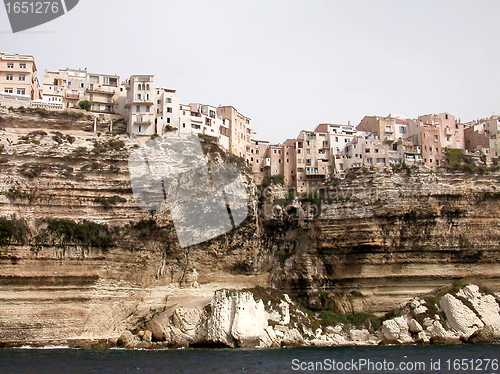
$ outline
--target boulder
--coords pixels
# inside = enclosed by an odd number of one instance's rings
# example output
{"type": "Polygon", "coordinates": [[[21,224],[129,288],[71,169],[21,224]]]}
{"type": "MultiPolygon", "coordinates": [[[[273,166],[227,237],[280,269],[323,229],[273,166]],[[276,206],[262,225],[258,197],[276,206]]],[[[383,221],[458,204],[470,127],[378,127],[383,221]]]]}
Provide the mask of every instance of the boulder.
{"type": "Polygon", "coordinates": [[[479,287],[476,285],[469,285],[461,289],[457,294],[457,296],[462,297],[470,303],[475,310],[486,327],[491,327],[487,329],[488,333],[492,337],[496,336],[500,339],[500,307],[493,295],[483,294],[480,291],[479,287]]]}
{"type": "Polygon", "coordinates": [[[150,343],[152,342],[152,332],[150,330],[146,330],[143,335],[142,338],[142,340],[147,342],[150,343]]]}
{"type": "Polygon", "coordinates": [[[135,338],[133,334],[129,331],[125,331],[118,339],[117,342],[117,346],[122,347],[127,347],[131,345],[135,338]]]}
{"type": "Polygon", "coordinates": [[[458,299],[450,294],[446,294],[440,299],[439,304],[441,308],[444,312],[449,326],[458,332],[465,338],[469,338],[473,334],[480,329],[484,327],[484,323],[477,317],[475,313],[458,299]]]}
{"type": "Polygon", "coordinates": [[[172,315],[172,325],[178,328],[183,332],[186,332],[190,330],[194,330],[200,322],[203,314],[203,310],[198,308],[179,308],[175,309],[172,315]]]}
{"type": "Polygon", "coordinates": [[[173,311],[174,310],[168,310],[157,314],[146,324],[146,329],[152,331],[153,341],[159,341],[168,340],[169,332],[169,328],[173,311]]]}
{"type": "Polygon", "coordinates": [[[350,339],[356,342],[366,342],[369,340],[370,336],[370,334],[368,330],[366,329],[362,329],[360,330],[356,329],[352,329],[349,333],[350,339]]]}
{"type": "Polygon", "coordinates": [[[300,333],[297,329],[291,329],[285,333],[281,343],[283,347],[284,346],[288,347],[299,346],[304,345],[305,341],[300,333]]]}
{"type": "Polygon", "coordinates": [[[421,325],[415,319],[411,319],[408,324],[409,331],[412,333],[419,333],[423,331],[423,329],[421,325]]]}
{"type": "Polygon", "coordinates": [[[406,318],[401,316],[388,320],[384,321],[382,325],[381,331],[384,338],[388,341],[396,341],[402,343],[409,343],[414,342],[409,333],[408,324],[406,318]]]}

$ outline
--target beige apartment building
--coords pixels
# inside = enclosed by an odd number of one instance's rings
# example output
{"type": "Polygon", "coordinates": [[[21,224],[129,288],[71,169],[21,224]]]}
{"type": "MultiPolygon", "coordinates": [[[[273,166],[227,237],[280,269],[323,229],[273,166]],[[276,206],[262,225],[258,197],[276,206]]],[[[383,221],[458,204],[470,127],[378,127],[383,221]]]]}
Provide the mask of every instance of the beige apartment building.
{"type": "Polygon", "coordinates": [[[99,113],[117,113],[119,109],[119,104],[118,102],[120,93],[119,84],[119,76],[115,75],[110,75],[89,73],[86,69],[68,69],[70,68],[52,72],[45,69],[43,84],[43,95],[44,101],[62,103],[65,108],[76,107],[80,101],[87,100],[91,103],[91,111],[99,113]]]}
{"type": "Polygon", "coordinates": [[[385,167],[390,164],[389,155],[389,147],[387,143],[380,140],[378,138],[374,133],[367,136],[357,136],[346,146],[346,159],[344,162],[344,169],[360,167],[385,167]]]}
{"type": "Polygon", "coordinates": [[[41,98],[40,91],[39,82],[36,74],[37,70],[34,58],[33,56],[16,54],[14,55],[8,55],[4,53],[0,53],[0,93],[7,95],[5,96],[14,95],[29,98],[29,100],[36,100],[41,98]]]}
{"type": "Polygon", "coordinates": [[[392,142],[401,139],[405,139],[408,135],[408,126],[406,122],[406,118],[402,116],[398,116],[390,114],[388,117],[372,116],[365,116],[357,127],[357,131],[363,131],[371,133],[376,133],[380,141],[392,142]]]}
{"type": "Polygon", "coordinates": [[[251,119],[241,114],[232,106],[221,106],[217,108],[217,115],[228,121],[230,125],[229,150],[232,154],[243,158],[250,164],[251,162],[253,142],[252,141],[254,134],[252,128],[251,119]]]}
{"type": "Polygon", "coordinates": [[[327,133],[330,149],[330,154],[332,158],[334,170],[338,172],[343,170],[344,164],[346,157],[346,146],[353,140],[357,133],[356,129],[348,123],[348,125],[332,124],[321,124],[316,127],[315,132],[318,133],[327,133]]]}
{"type": "Polygon", "coordinates": [[[463,124],[465,128],[464,132],[466,151],[474,153],[479,153],[488,155],[494,158],[500,157],[500,117],[495,115],[489,118],[485,118],[480,120],[463,124]]]}
{"type": "Polygon", "coordinates": [[[297,192],[302,193],[311,191],[334,173],[333,160],[330,153],[330,146],[327,132],[323,132],[301,131],[296,141],[296,145],[295,149],[296,153],[296,184],[297,192]]]}
{"type": "Polygon", "coordinates": [[[282,144],[283,160],[283,176],[286,186],[291,187],[296,187],[296,143],[295,139],[288,139],[282,144]]]}

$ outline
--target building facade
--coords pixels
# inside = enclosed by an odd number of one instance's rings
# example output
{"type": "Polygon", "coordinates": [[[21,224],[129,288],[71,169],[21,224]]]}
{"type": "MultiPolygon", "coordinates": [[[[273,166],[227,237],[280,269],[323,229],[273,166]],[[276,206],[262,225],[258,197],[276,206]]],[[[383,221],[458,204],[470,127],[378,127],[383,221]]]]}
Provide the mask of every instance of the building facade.
{"type": "Polygon", "coordinates": [[[43,95],[44,101],[62,103],[65,108],[77,107],[79,102],[87,99],[91,104],[90,111],[100,113],[116,113],[120,110],[118,101],[120,92],[119,85],[119,76],[115,75],[95,74],[86,72],[88,70],[72,69],[67,68],[54,72],[45,70],[43,84],[43,95]]]}
{"type": "Polygon", "coordinates": [[[39,82],[36,74],[37,70],[34,58],[33,56],[25,55],[8,55],[0,52],[0,92],[8,96],[15,95],[28,98],[30,100],[37,100],[41,98],[39,82]]]}

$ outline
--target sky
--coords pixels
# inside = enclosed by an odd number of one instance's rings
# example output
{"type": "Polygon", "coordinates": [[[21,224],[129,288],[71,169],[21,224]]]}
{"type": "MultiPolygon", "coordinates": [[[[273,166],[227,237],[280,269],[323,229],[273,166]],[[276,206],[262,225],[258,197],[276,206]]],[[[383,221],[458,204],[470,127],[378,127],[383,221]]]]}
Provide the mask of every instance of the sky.
{"type": "Polygon", "coordinates": [[[0,9],[0,51],[9,54],[29,54],[35,57],[41,83],[44,69],[85,68],[94,73],[117,74],[124,80],[133,74],[155,74],[157,86],[177,89],[182,103],[196,102],[213,105],[232,105],[242,114],[251,118],[257,139],[277,143],[297,136],[301,130],[313,130],[319,123],[358,124],[365,115],[402,114],[413,118],[423,114],[449,112],[464,121],[500,114],[500,1],[382,0],[311,0],[307,1],[287,0],[160,0],[122,1],[80,0],[79,4],[64,16],[30,30],[12,34],[5,9],[0,9]]]}

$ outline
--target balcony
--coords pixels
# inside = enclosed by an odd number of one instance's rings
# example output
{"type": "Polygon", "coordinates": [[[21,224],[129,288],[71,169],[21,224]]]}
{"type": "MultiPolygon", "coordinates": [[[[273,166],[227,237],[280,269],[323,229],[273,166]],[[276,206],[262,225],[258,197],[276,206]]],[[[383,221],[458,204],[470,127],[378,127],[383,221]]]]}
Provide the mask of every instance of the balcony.
{"type": "Polygon", "coordinates": [[[88,100],[92,103],[103,104],[109,105],[113,105],[116,103],[113,101],[108,99],[100,98],[93,98],[88,100]]]}
{"type": "Polygon", "coordinates": [[[148,120],[146,121],[135,121],[133,124],[137,126],[148,126],[152,124],[152,121],[148,120]]]}
{"type": "Polygon", "coordinates": [[[394,131],[392,127],[390,126],[386,126],[385,129],[385,133],[393,133],[394,131]]]}
{"type": "Polygon", "coordinates": [[[78,100],[79,98],[79,94],[67,94],[64,96],[68,99],[73,100],[78,100]]]}
{"type": "Polygon", "coordinates": [[[113,89],[112,87],[100,86],[96,86],[98,87],[89,87],[85,90],[90,93],[95,93],[110,94],[112,95],[116,93],[116,88],[113,89]]]}

